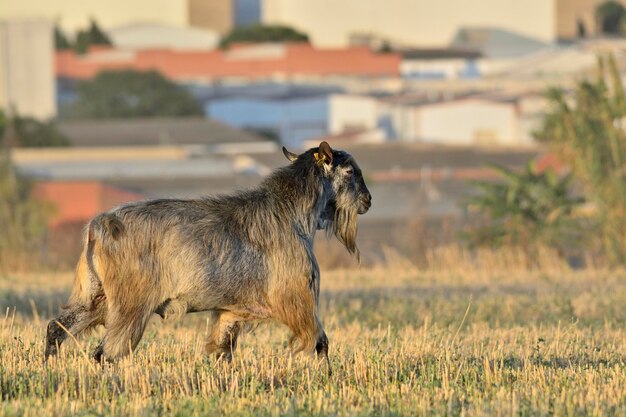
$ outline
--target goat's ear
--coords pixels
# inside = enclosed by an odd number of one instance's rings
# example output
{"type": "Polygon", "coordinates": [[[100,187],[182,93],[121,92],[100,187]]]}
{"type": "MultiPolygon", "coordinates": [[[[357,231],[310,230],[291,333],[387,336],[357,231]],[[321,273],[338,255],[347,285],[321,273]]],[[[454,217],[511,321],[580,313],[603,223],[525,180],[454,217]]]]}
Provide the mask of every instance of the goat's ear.
{"type": "Polygon", "coordinates": [[[318,150],[318,158],[322,160],[324,162],[330,165],[333,161],[333,153],[331,148],[329,144],[325,141],[324,141],[320,143],[318,150]]]}
{"type": "Polygon", "coordinates": [[[283,146],[282,149],[283,153],[288,160],[292,162],[294,162],[298,157],[298,155],[293,153],[289,151],[283,146]]]}

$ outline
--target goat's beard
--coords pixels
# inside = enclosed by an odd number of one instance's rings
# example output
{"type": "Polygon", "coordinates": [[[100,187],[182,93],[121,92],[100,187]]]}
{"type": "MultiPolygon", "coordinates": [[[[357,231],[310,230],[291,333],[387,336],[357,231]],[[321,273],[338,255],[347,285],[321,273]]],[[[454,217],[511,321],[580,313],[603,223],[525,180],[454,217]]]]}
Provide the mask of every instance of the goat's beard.
{"type": "Polygon", "coordinates": [[[339,210],[334,204],[330,204],[323,213],[320,226],[325,229],[328,237],[334,235],[345,246],[349,253],[355,256],[360,264],[360,252],[356,244],[357,230],[357,221],[358,211],[356,207],[340,208],[339,210]]]}

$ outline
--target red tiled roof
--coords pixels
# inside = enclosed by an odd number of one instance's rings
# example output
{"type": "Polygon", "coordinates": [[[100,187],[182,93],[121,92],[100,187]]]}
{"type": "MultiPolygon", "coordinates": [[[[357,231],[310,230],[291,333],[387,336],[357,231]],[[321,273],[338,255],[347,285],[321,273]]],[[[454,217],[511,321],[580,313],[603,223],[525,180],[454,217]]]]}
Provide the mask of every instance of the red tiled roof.
{"type": "Polygon", "coordinates": [[[261,51],[262,45],[240,45],[228,51],[214,50],[181,51],[162,49],[127,51],[103,48],[93,49],[85,55],[78,55],[71,51],[61,51],[56,53],[56,72],[57,76],[81,79],[91,78],[102,70],[134,69],[139,70],[157,70],[174,80],[197,79],[210,79],[222,77],[234,77],[257,78],[278,75],[308,75],[315,76],[338,75],[391,76],[399,74],[401,56],[395,53],[377,54],[365,47],[354,47],[339,49],[317,49],[308,44],[275,45],[274,53],[265,55],[261,53],[254,56],[244,55],[241,51],[248,52],[261,51]]]}
{"type": "Polygon", "coordinates": [[[144,199],[143,195],[95,181],[41,181],[36,184],[32,193],[38,199],[51,202],[55,207],[56,211],[49,223],[49,227],[57,227],[65,223],[87,222],[96,215],[122,203],[144,199]]]}

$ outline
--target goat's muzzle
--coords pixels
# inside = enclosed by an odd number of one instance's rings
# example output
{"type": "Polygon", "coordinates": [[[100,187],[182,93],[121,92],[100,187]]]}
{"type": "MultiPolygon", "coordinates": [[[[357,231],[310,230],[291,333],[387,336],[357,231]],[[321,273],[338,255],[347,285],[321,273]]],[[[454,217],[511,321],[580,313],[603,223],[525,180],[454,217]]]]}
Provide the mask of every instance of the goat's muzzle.
{"type": "Polygon", "coordinates": [[[359,202],[358,214],[362,215],[366,213],[370,208],[372,203],[372,197],[370,193],[369,192],[364,194],[360,197],[359,202]]]}

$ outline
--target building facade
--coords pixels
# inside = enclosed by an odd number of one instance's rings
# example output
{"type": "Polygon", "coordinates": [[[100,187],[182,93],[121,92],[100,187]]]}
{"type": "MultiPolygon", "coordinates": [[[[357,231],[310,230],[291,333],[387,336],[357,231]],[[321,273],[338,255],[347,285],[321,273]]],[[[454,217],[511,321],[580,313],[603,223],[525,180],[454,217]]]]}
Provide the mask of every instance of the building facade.
{"type": "Polygon", "coordinates": [[[265,0],[262,7],[263,22],[290,25],[308,33],[314,43],[323,46],[340,46],[348,44],[351,39],[368,37],[383,39],[397,44],[411,46],[446,46],[460,27],[495,27],[518,33],[545,42],[552,42],[562,39],[571,39],[578,36],[579,26],[584,26],[587,36],[596,32],[594,16],[595,8],[603,0],[474,0],[470,2],[462,0],[418,1],[412,0],[265,0]]]}
{"type": "Polygon", "coordinates": [[[331,94],[304,97],[260,98],[243,97],[220,100],[214,100],[207,104],[206,109],[207,116],[236,127],[255,131],[276,137],[282,144],[296,149],[302,148],[307,140],[348,131],[376,129],[378,121],[377,101],[369,97],[340,94],[331,94]]]}
{"type": "Polygon", "coordinates": [[[56,90],[54,64],[53,26],[51,22],[46,20],[28,19],[30,20],[18,20],[0,21],[0,108],[10,112],[14,111],[21,115],[34,117],[40,119],[47,119],[55,116],[57,112],[56,103],[56,90]]]}
{"type": "Polygon", "coordinates": [[[189,0],[188,7],[189,24],[192,26],[200,27],[218,32],[223,35],[227,33],[236,27],[253,25],[261,22],[261,12],[263,4],[263,0],[189,0]]]}
{"type": "Polygon", "coordinates": [[[109,0],[105,1],[97,0],[32,0],[16,1],[3,1],[0,10],[0,19],[43,18],[51,21],[58,25],[66,31],[73,33],[88,26],[90,19],[95,19],[101,27],[106,28],[123,25],[131,23],[144,22],[167,24],[175,26],[188,26],[188,13],[189,7],[188,0],[109,0]]]}
{"type": "Polygon", "coordinates": [[[236,26],[253,24],[261,21],[262,0],[134,0],[130,1],[118,0],[25,0],[21,1],[5,0],[0,7],[0,19],[30,18],[34,17],[43,18],[53,21],[67,31],[72,33],[87,26],[93,17],[103,28],[107,28],[136,23],[154,23],[182,27],[198,27],[213,30],[221,34],[226,33],[236,26]]]}
{"type": "Polygon", "coordinates": [[[511,99],[465,98],[410,104],[392,105],[388,103],[381,107],[381,117],[389,120],[390,132],[388,136],[393,139],[404,141],[444,145],[483,146],[528,146],[533,144],[532,132],[538,128],[545,99],[531,97],[520,97],[511,99]]]}
{"type": "Polygon", "coordinates": [[[424,46],[440,46],[448,43],[460,27],[479,26],[496,27],[520,33],[545,42],[578,37],[581,26],[588,36],[596,32],[594,14],[595,7],[604,0],[474,0],[470,3],[465,0],[420,1],[412,0],[162,0],[53,0],[3,1],[0,10],[0,19],[6,19],[39,17],[54,21],[64,29],[73,32],[88,25],[90,18],[96,19],[102,27],[107,28],[134,23],[158,23],[182,27],[193,26],[205,28],[224,34],[235,27],[259,23],[291,25],[308,33],[316,44],[323,46],[345,46],[352,39],[380,38],[407,45],[424,46]]]}
{"type": "Polygon", "coordinates": [[[198,28],[179,27],[154,23],[136,23],[116,27],[107,30],[107,33],[112,42],[117,48],[134,50],[149,49],[199,50],[208,50],[215,49],[218,45],[219,41],[219,37],[216,32],[198,28]]]}
{"type": "Polygon", "coordinates": [[[79,55],[72,51],[58,51],[56,59],[56,76],[78,79],[92,78],[102,70],[132,69],[139,70],[156,70],[173,80],[185,82],[205,82],[222,78],[257,79],[340,76],[389,77],[399,75],[401,59],[396,53],[377,54],[365,47],[354,47],[337,49],[317,48],[305,43],[287,44],[270,43],[235,47],[225,50],[193,50],[189,51],[171,50],[139,50],[133,51],[108,48],[97,48],[86,54],[79,55]]]}

